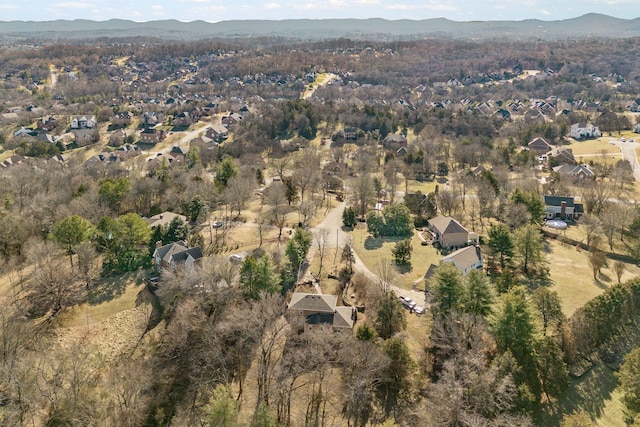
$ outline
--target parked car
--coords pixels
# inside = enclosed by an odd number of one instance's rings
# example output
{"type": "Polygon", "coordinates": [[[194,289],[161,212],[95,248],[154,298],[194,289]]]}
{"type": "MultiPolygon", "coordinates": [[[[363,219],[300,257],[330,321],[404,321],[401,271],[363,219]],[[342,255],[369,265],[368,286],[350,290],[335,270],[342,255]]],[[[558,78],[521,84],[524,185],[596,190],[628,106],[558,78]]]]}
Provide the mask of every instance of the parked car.
{"type": "Polygon", "coordinates": [[[413,309],[416,305],[416,304],[411,298],[403,297],[405,296],[400,296],[399,298],[404,307],[408,308],[409,309],[413,309]]]}
{"type": "Polygon", "coordinates": [[[425,313],[425,308],[421,306],[416,306],[414,309],[414,313],[417,315],[421,315],[425,313]]]}

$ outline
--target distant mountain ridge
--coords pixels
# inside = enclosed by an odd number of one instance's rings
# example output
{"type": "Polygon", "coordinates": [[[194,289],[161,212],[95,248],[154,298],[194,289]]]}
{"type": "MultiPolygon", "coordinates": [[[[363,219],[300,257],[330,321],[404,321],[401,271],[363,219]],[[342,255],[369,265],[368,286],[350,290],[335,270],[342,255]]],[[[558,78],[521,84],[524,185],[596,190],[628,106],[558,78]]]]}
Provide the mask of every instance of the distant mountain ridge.
{"type": "Polygon", "coordinates": [[[149,37],[182,40],[194,40],[210,38],[254,37],[281,37],[300,40],[318,40],[345,37],[356,39],[405,40],[429,37],[440,37],[462,39],[512,38],[517,40],[534,39],[552,40],[556,39],[597,38],[623,38],[640,37],[640,17],[630,20],[597,14],[587,14],[580,17],[565,20],[545,21],[535,19],[519,21],[453,21],[443,18],[420,20],[388,20],[379,18],[361,19],[301,19],[276,21],[272,20],[239,20],[211,23],[203,21],[183,22],[175,20],[165,20],[142,22],[114,19],[106,21],[76,20],[61,20],[41,22],[29,21],[0,21],[0,37],[6,40],[29,38],[49,40],[80,39],[93,39],[105,37],[149,37]]]}

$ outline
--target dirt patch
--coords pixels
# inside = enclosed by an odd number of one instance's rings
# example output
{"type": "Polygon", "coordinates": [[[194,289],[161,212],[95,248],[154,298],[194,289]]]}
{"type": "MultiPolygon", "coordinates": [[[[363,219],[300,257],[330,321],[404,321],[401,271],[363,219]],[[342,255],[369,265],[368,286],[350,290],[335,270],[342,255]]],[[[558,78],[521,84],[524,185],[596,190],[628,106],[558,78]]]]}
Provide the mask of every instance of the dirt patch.
{"type": "Polygon", "coordinates": [[[99,323],[86,326],[66,327],[58,328],[53,331],[55,341],[63,347],[70,348],[72,343],[82,339],[87,347],[99,352],[107,363],[111,363],[121,356],[134,350],[141,337],[146,330],[151,311],[151,305],[146,303],[137,307],[117,313],[99,323]]]}

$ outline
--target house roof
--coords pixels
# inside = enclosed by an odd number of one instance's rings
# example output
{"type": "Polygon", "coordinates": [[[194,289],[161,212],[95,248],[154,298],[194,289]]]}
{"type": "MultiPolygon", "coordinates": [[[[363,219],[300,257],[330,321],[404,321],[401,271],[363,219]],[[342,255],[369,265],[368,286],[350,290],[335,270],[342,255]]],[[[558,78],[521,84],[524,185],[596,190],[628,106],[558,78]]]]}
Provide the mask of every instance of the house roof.
{"type": "Polygon", "coordinates": [[[203,257],[203,253],[200,247],[198,246],[196,247],[187,249],[180,252],[173,253],[170,257],[172,261],[177,262],[183,262],[187,260],[190,255],[195,261],[203,257]]]}
{"type": "Polygon", "coordinates": [[[467,246],[467,247],[459,249],[446,256],[441,259],[441,262],[453,262],[460,271],[463,271],[472,266],[482,261],[481,251],[479,246],[467,246]]]}
{"type": "Polygon", "coordinates": [[[562,202],[565,202],[567,207],[573,207],[575,213],[584,213],[583,203],[575,203],[574,197],[570,196],[550,196],[545,195],[544,198],[545,205],[548,206],[560,207],[562,204],[562,202]]]}
{"type": "Polygon", "coordinates": [[[425,273],[424,278],[426,280],[430,280],[434,275],[436,271],[437,267],[438,266],[432,263],[433,264],[430,264],[425,273]]]}
{"type": "Polygon", "coordinates": [[[433,227],[442,235],[449,233],[468,233],[468,230],[461,225],[458,221],[450,217],[439,216],[433,218],[428,221],[431,226],[433,227]]]}
{"type": "Polygon", "coordinates": [[[575,158],[572,150],[564,147],[559,147],[552,150],[547,153],[547,156],[555,158],[558,162],[571,163],[575,163],[575,158]]]}
{"type": "Polygon", "coordinates": [[[561,206],[562,202],[565,202],[567,207],[574,207],[574,197],[553,196],[549,195],[545,195],[544,198],[545,205],[550,206],[561,206]]]}
{"type": "Polygon", "coordinates": [[[353,313],[354,309],[353,307],[341,306],[335,307],[335,313],[333,317],[333,326],[338,327],[353,328],[354,322],[354,317],[353,313]]]}
{"type": "Polygon", "coordinates": [[[167,211],[162,213],[145,219],[150,228],[153,228],[158,226],[162,226],[170,224],[173,219],[177,217],[178,218],[185,222],[188,220],[186,216],[167,211]]]}
{"type": "Polygon", "coordinates": [[[559,166],[553,168],[553,171],[562,174],[574,175],[578,175],[582,174],[591,177],[595,175],[589,168],[584,165],[571,165],[567,164],[559,166]]]}
{"type": "Polygon", "coordinates": [[[300,293],[296,292],[293,295],[289,304],[288,308],[292,310],[300,310],[313,311],[321,313],[333,313],[336,311],[337,299],[337,295],[300,293]]]}
{"type": "Polygon", "coordinates": [[[228,133],[228,129],[222,125],[218,124],[213,124],[206,129],[206,132],[212,132],[216,134],[226,134],[228,133]]]}
{"type": "Polygon", "coordinates": [[[405,136],[401,134],[398,134],[390,133],[388,134],[387,134],[383,141],[383,142],[390,143],[394,143],[392,142],[399,143],[406,142],[407,140],[405,136]]]}
{"type": "Polygon", "coordinates": [[[551,144],[545,139],[541,137],[537,137],[528,143],[529,150],[544,151],[546,152],[551,150],[555,147],[551,144]]]}
{"type": "Polygon", "coordinates": [[[157,248],[154,252],[154,257],[159,257],[163,260],[169,261],[170,257],[175,254],[189,249],[183,240],[178,242],[174,242],[157,248]]]}

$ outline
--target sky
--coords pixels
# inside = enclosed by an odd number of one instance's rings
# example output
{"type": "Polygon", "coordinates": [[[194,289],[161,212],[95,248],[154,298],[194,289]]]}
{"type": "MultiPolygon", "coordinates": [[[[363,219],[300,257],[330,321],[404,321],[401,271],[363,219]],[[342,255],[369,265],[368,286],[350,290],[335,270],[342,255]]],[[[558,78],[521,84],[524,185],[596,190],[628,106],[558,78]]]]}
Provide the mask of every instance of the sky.
{"type": "Polygon", "coordinates": [[[263,19],[273,20],[306,18],[311,19],[348,18],[424,19],[444,17],[454,21],[539,19],[547,21],[574,18],[589,13],[600,13],[620,18],[629,19],[640,17],[640,0],[69,0],[28,0],[24,3],[13,0],[0,0],[0,21],[43,21],[61,19],[89,19],[99,21],[117,18],[141,22],[168,19],[174,19],[185,22],[200,20],[215,22],[230,20],[263,19]]]}

